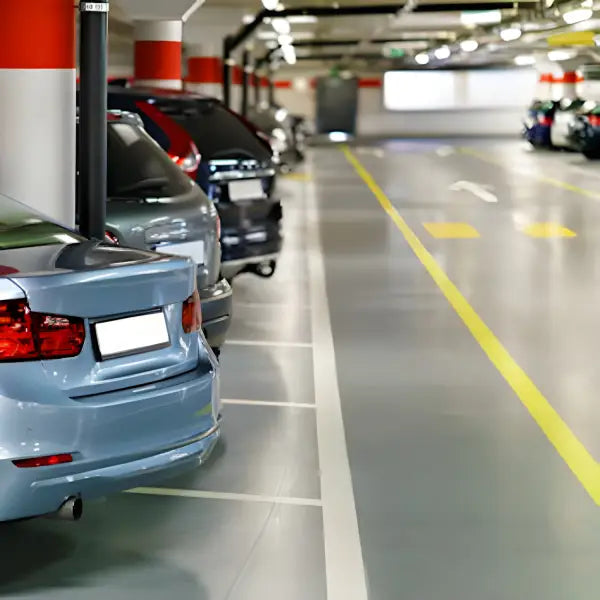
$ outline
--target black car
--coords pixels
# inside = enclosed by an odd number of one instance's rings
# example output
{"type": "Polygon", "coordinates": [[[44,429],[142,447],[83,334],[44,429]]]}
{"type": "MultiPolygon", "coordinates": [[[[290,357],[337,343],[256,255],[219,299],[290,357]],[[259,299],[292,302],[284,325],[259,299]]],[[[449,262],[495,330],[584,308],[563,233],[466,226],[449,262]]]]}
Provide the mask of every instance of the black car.
{"type": "Polygon", "coordinates": [[[258,129],[264,132],[269,136],[272,149],[277,156],[279,164],[283,171],[291,170],[304,160],[304,138],[300,120],[291,115],[286,109],[280,106],[267,106],[261,105],[250,110],[249,119],[258,129]]]}
{"type": "Polygon", "coordinates": [[[195,176],[197,182],[217,207],[221,221],[222,273],[228,280],[242,272],[252,272],[265,277],[273,274],[282,244],[281,228],[282,208],[276,193],[276,170],[268,139],[264,138],[240,117],[228,109],[218,100],[184,92],[110,86],[108,96],[108,108],[134,111],[140,115],[149,134],[166,150],[171,144],[168,132],[151,116],[156,110],[187,131],[201,155],[201,160],[195,176]]]}
{"type": "Polygon", "coordinates": [[[574,148],[578,149],[587,159],[600,159],[600,104],[588,101],[584,103],[580,109],[576,114],[574,122],[569,126],[569,139],[574,148]]]}
{"type": "Polygon", "coordinates": [[[108,150],[107,189],[108,193],[106,235],[109,240],[118,245],[174,255],[191,256],[197,264],[197,288],[200,294],[202,313],[202,328],[209,344],[217,355],[230,325],[232,310],[232,293],[230,284],[220,276],[219,218],[213,204],[202,190],[179,168],[144,130],[138,115],[119,111],[107,114],[107,134],[108,150]]]}

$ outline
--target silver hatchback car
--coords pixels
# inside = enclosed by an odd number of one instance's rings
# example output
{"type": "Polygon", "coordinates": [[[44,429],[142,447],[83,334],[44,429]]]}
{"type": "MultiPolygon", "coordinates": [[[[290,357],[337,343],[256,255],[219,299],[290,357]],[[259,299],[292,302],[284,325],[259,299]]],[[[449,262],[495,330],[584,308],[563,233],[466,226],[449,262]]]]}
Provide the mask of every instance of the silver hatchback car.
{"type": "Polygon", "coordinates": [[[67,510],[72,518],[80,517],[83,500],[155,481],[200,463],[211,451],[219,435],[219,392],[217,363],[201,332],[201,310],[196,284],[196,266],[190,258],[162,255],[143,250],[122,248],[87,240],[6,197],[0,195],[0,481],[0,522],[67,510]]]}

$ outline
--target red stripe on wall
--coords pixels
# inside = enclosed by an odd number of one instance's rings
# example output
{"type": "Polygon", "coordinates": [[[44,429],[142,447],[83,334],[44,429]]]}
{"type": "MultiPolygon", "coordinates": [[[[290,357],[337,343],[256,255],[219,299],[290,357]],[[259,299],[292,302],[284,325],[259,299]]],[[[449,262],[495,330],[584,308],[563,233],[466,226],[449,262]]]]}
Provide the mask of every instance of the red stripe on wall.
{"type": "Polygon", "coordinates": [[[0,22],[0,68],[11,69],[74,69],[76,65],[75,52],[75,9],[73,0],[30,0],[26,2],[15,0],[9,2],[2,2],[0,22]]]}
{"type": "Polygon", "coordinates": [[[264,88],[269,87],[269,80],[267,77],[263,76],[261,77],[260,78],[260,86],[264,88]]]}
{"type": "Polygon", "coordinates": [[[539,75],[539,82],[542,83],[552,83],[553,81],[553,75],[548,73],[544,73],[539,75]]]}
{"type": "Polygon", "coordinates": [[[274,83],[275,88],[280,89],[289,89],[293,86],[291,80],[276,80],[274,83]]]}
{"type": "Polygon", "coordinates": [[[135,48],[134,68],[136,79],[147,79],[180,80],[182,76],[181,69],[181,56],[182,46],[181,42],[161,41],[135,41],[135,48]]]}
{"type": "Polygon", "coordinates": [[[382,80],[379,78],[363,78],[359,80],[359,88],[382,88],[382,80]]]}
{"type": "Polygon", "coordinates": [[[221,84],[223,81],[222,60],[218,57],[191,57],[188,61],[188,75],[186,81],[194,83],[221,84]]]}

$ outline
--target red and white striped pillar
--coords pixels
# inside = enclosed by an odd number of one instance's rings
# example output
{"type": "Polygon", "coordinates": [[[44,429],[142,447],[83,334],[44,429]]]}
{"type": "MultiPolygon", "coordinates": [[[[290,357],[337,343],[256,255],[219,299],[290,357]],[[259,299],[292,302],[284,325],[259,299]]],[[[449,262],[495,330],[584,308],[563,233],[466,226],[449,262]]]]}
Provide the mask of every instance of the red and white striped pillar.
{"type": "Polygon", "coordinates": [[[161,20],[157,21],[135,21],[135,35],[134,76],[136,85],[170,89],[182,89],[182,46],[183,24],[181,20],[161,20]]]}
{"type": "Polygon", "coordinates": [[[223,67],[222,58],[215,56],[193,56],[188,59],[188,72],[185,83],[186,90],[201,93],[213,97],[222,98],[223,67]]]}
{"type": "Polygon", "coordinates": [[[553,79],[554,90],[553,92],[557,100],[558,99],[566,98],[569,99],[573,99],[577,98],[577,85],[580,80],[576,71],[566,71],[553,79]]]}
{"type": "Polygon", "coordinates": [[[536,85],[535,99],[545,101],[553,99],[553,74],[550,72],[539,73],[538,81],[536,85]]]}
{"type": "Polygon", "coordinates": [[[59,222],[72,226],[75,222],[75,144],[76,106],[75,9],[73,0],[8,0],[2,2],[0,22],[0,113],[2,117],[0,136],[0,191],[48,215],[59,222]]]}
{"type": "Polygon", "coordinates": [[[240,112],[240,108],[242,99],[242,89],[244,74],[242,66],[236,63],[232,66],[231,71],[231,108],[236,112],[240,112]]]}

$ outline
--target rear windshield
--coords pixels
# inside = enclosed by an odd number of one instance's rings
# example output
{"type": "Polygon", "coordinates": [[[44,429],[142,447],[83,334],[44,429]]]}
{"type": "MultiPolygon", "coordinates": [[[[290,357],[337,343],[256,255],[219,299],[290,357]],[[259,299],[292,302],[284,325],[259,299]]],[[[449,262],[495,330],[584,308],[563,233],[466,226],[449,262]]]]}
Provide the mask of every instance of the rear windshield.
{"type": "Polygon", "coordinates": [[[36,213],[25,206],[7,197],[0,196],[0,250],[49,245],[62,245],[83,242],[85,238],[69,230],[49,221],[45,220],[43,216],[36,213]]]}
{"type": "Polygon", "coordinates": [[[257,135],[237,117],[222,106],[219,102],[207,100],[197,101],[178,101],[162,100],[157,103],[162,111],[171,116],[174,120],[188,131],[205,160],[221,158],[254,158],[262,163],[271,159],[270,151],[257,135]]]}
{"type": "Polygon", "coordinates": [[[129,123],[121,122],[113,122],[108,125],[108,166],[107,189],[109,198],[122,198],[173,197],[189,192],[192,183],[190,179],[148,135],[144,130],[129,123]]]}

